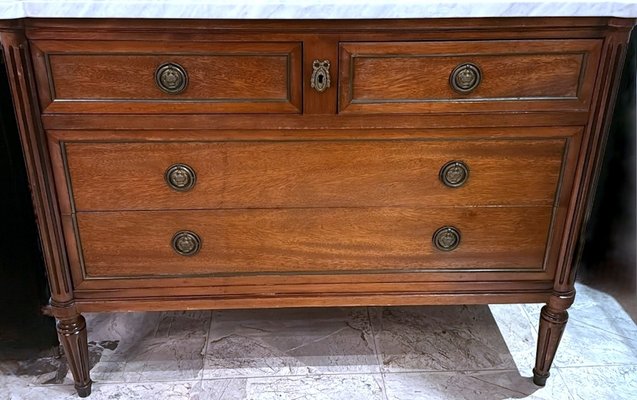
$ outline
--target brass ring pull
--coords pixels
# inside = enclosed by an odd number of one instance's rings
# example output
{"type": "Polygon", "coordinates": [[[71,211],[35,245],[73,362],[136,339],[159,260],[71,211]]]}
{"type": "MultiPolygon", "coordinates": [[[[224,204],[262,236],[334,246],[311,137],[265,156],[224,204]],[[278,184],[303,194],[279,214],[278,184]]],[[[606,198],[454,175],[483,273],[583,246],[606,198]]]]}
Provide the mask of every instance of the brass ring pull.
{"type": "Polygon", "coordinates": [[[196,182],[196,175],[193,169],[189,166],[185,164],[175,164],[168,168],[165,174],[165,180],[169,187],[174,190],[178,191],[183,192],[187,191],[193,188],[196,182]]]}
{"type": "Polygon", "coordinates": [[[455,249],[459,246],[461,238],[460,232],[457,228],[450,226],[440,227],[434,234],[433,237],[433,243],[435,247],[439,250],[444,251],[451,251],[455,249]]]}
{"type": "Polygon", "coordinates": [[[311,78],[311,88],[315,89],[318,92],[322,92],[329,88],[330,88],[331,82],[329,70],[330,66],[330,60],[324,60],[322,61],[318,60],[314,60],[312,64],[313,72],[311,78]]]}
{"type": "Polygon", "coordinates": [[[439,178],[444,185],[451,188],[457,188],[463,186],[466,182],[468,178],[469,174],[469,168],[464,162],[460,161],[450,161],[444,165],[441,169],[439,174],[439,178]]]}
{"type": "Polygon", "coordinates": [[[482,74],[478,66],[472,63],[464,63],[457,66],[452,72],[450,76],[450,86],[457,92],[463,94],[469,93],[477,88],[481,81],[482,74]]]}
{"type": "Polygon", "coordinates": [[[168,62],[160,65],[157,69],[155,75],[155,80],[158,87],[167,94],[178,94],[184,91],[188,84],[188,76],[184,68],[179,64],[168,62]]]}
{"type": "Polygon", "coordinates": [[[173,237],[172,242],[172,246],[175,251],[179,254],[185,256],[190,256],[194,255],[198,253],[201,247],[201,240],[198,235],[194,232],[190,231],[178,231],[173,237]]]}

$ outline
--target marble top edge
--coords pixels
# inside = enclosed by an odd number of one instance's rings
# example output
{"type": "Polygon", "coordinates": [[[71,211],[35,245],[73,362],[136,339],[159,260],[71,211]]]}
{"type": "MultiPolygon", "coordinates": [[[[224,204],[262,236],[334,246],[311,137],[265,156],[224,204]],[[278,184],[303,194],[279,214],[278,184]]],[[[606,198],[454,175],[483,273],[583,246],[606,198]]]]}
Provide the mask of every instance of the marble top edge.
{"type": "Polygon", "coordinates": [[[557,1],[535,0],[429,0],[308,0],[117,0],[0,0],[0,19],[31,18],[139,18],[218,19],[336,19],[451,18],[494,17],[614,17],[637,18],[637,0],[565,0],[557,1]]]}

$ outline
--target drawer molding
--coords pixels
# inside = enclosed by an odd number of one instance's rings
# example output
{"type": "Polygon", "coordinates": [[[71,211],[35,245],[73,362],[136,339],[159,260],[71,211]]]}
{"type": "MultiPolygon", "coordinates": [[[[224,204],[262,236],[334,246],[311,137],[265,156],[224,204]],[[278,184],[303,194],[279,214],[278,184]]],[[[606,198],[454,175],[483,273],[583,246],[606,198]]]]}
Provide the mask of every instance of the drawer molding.
{"type": "Polygon", "coordinates": [[[32,45],[40,91],[40,102],[44,113],[144,113],[148,114],[211,113],[300,113],[302,109],[302,47],[300,43],[269,42],[261,43],[190,43],[82,42],[37,41],[32,45]],[[168,63],[180,65],[188,73],[188,86],[178,93],[166,93],[157,86],[155,75],[158,68],[168,63]]]}
{"type": "Polygon", "coordinates": [[[446,112],[476,113],[480,112],[587,111],[590,104],[601,48],[601,40],[546,40],[451,42],[340,42],[341,66],[339,88],[339,113],[396,113],[400,114],[446,112]],[[480,73],[480,84],[469,92],[461,93],[453,89],[450,79],[459,65],[473,65],[480,73]]]}
{"type": "Polygon", "coordinates": [[[551,137],[542,139],[534,138],[379,140],[298,140],[264,141],[260,140],[167,142],[163,141],[60,141],[61,169],[55,173],[67,176],[71,207],[63,210],[83,211],[260,208],[301,207],[354,207],[443,205],[451,207],[513,205],[553,205],[568,138],[551,137]],[[176,164],[187,164],[196,174],[197,183],[189,191],[177,191],[166,184],[165,171],[176,164]],[[445,168],[456,164],[471,170],[471,178],[448,185],[441,174],[445,168]]]}

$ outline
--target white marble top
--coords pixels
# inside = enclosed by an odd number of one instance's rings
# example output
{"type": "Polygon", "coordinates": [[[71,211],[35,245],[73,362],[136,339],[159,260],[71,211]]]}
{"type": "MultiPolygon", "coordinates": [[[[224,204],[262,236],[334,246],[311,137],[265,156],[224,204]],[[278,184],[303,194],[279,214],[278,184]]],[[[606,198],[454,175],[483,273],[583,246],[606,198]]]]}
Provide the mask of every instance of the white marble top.
{"type": "Polygon", "coordinates": [[[0,0],[0,19],[29,17],[50,18],[60,17],[73,18],[79,17],[92,18],[193,18],[216,19],[351,19],[374,18],[420,18],[554,16],[596,16],[637,17],[637,0],[560,0],[556,1],[538,0],[0,0]]]}

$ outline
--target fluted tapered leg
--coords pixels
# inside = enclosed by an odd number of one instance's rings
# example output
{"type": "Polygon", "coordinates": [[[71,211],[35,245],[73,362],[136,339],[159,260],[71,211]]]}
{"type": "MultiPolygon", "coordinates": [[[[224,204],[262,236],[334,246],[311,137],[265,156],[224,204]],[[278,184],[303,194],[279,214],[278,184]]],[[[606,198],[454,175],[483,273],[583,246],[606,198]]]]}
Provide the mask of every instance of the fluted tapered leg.
{"type": "Polygon", "coordinates": [[[76,391],[80,397],[87,397],[91,392],[91,380],[89,374],[89,361],[87,336],[85,319],[81,314],[71,318],[58,319],[57,326],[58,333],[66,355],[68,364],[74,378],[76,391]]]}
{"type": "Polygon", "coordinates": [[[575,291],[563,293],[555,292],[550,298],[547,304],[541,310],[536,360],[535,367],[533,370],[534,375],[533,380],[536,385],[544,386],[550,374],[549,371],[552,364],[568,319],[568,312],[566,311],[573,303],[575,291]]]}

